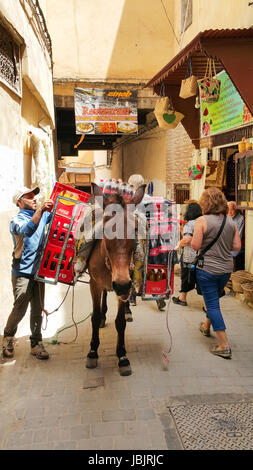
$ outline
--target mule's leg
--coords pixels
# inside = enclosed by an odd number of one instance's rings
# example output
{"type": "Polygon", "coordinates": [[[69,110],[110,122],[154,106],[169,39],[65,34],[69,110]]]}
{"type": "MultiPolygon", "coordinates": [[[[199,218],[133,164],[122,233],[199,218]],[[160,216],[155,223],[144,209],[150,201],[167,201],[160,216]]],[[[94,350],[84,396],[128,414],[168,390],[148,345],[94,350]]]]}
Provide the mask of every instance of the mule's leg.
{"type": "Polygon", "coordinates": [[[102,296],[101,316],[100,328],[106,327],[105,326],[106,319],[107,305],[107,292],[108,291],[104,290],[102,296]]]}
{"type": "Polygon", "coordinates": [[[93,301],[93,313],[91,318],[92,326],[92,336],[90,346],[90,350],[87,356],[86,367],[89,368],[93,368],[97,367],[97,362],[98,356],[97,351],[100,343],[99,340],[99,328],[101,320],[101,297],[102,291],[98,288],[91,278],[90,284],[90,288],[93,301]]]}
{"type": "Polygon", "coordinates": [[[125,303],[119,300],[117,317],[116,318],[115,323],[118,334],[116,353],[119,359],[118,365],[119,367],[120,375],[125,376],[131,375],[132,372],[129,360],[127,359],[124,341],[124,335],[126,326],[125,311],[125,303]]]}

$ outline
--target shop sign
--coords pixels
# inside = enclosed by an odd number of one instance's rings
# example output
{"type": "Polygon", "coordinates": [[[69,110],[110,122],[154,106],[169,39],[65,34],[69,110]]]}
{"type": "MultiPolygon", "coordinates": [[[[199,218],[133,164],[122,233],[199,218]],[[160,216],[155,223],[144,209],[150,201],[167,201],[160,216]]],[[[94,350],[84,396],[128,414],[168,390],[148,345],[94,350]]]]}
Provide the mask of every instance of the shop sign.
{"type": "Polygon", "coordinates": [[[221,91],[219,100],[215,103],[205,103],[202,99],[200,104],[201,116],[201,137],[211,136],[240,126],[252,120],[253,118],[247,107],[243,101],[240,95],[234,86],[231,80],[225,71],[221,71],[217,76],[221,82],[221,91]]]}
{"type": "Polygon", "coordinates": [[[137,92],[130,90],[117,90],[113,89],[107,90],[103,89],[83,88],[75,88],[74,92],[75,110],[76,134],[95,134],[99,135],[112,134],[131,134],[138,133],[137,92]]]}

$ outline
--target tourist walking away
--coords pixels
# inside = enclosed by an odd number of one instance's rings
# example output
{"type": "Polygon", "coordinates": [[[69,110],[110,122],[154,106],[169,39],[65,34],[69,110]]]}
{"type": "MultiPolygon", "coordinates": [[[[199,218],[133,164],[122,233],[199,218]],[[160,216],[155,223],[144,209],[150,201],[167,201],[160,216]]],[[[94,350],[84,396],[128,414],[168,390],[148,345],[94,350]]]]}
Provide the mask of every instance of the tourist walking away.
{"type": "Polygon", "coordinates": [[[196,257],[197,253],[191,246],[191,242],[194,230],[196,219],[202,215],[202,211],[200,205],[195,202],[188,204],[184,217],[184,219],[186,222],[183,229],[183,237],[180,241],[179,245],[182,249],[182,252],[180,260],[181,274],[181,284],[180,295],[176,297],[172,297],[172,301],[176,304],[183,306],[187,306],[187,293],[195,288],[196,282],[195,270],[192,269],[193,263],[196,257]]]}
{"type": "Polygon", "coordinates": [[[244,270],[245,265],[244,260],[244,226],[244,217],[241,211],[241,210],[236,207],[236,202],[234,201],[229,201],[228,204],[228,216],[232,217],[233,220],[237,226],[241,240],[241,250],[239,251],[233,251],[232,253],[234,264],[233,270],[236,271],[240,270],[244,270]]]}
{"type": "Polygon", "coordinates": [[[19,207],[19,211],[17,215],[13,217],[10,223],[10,230],[13,240],[14,245],[12,267],[12,281],[14,300],[13,308],[5,326],[3,341],[3,356],[11,359],[14,355],[14,337],[17,331],[18,324],[24,316],[30,302],[31,354],[40,359],[48,359],[49,355],[44,346],[42,340],[41,328],[42,320],[42,310],[44,302],[44,283],[37,282],[34,278],[39,261],[44,240],[44,231],[46,224],[50,221],[53,204],[52,200],[46,200],[37,210],[36,201],[36,196],[40,190],[38,187],[31,189],[24,187],[17,190],[13,198],[13,202],[19,207]]]}
{"type": "Polygon", "coordinates": [[[233,270],[233,260],[231,251],[239,251],[241,247],[241,241],[238,229],[232,218],[227,216],[228,208],[227,200],[222,192],[218,188],[212,187],[205,190],[200,198],[199,202],[203,215],[196,221],[191,245],[194,250],[198,251],[198,260],[196,268],[196,280],[201,289],[207,310],[205,322],[201,322],[199,329],[204,336],[210,336],[211,325],[217,337],[218,345],[211,350],[212,354],[226,358],[232,358],[232,352],[226,334],[226,328],[220,308],[219,298],[224,293],[224,288],[228,281],[233,270]]]}

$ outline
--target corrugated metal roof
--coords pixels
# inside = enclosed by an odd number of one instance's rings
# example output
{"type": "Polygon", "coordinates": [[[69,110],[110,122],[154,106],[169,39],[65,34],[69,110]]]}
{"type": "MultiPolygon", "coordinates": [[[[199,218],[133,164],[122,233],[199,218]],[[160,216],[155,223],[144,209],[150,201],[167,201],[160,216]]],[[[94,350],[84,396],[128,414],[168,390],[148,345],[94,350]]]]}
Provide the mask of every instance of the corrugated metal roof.
{"type": "MultiPolygon", "coordinates": [[[[181,80],[185,78],[187,69],[187,61],[189,57],[192,57],[192,66],[193,74],[199,78],[203,77],[205,73],[208,54],[205,51],[205,43],[207,42],[221,40],[236,40],[249,39],[253,40],[253,28],[246,28],[242,29],[236,29],[206,30],[200,33],[165,66],[146,84],[146,87],[152,87],[163,82],[166,84],[177,85],[181,83],[181,80]]],[[[223,68],[217,57],[213,57],[215,62],[216,72],[220,72],[223,68]]]]}

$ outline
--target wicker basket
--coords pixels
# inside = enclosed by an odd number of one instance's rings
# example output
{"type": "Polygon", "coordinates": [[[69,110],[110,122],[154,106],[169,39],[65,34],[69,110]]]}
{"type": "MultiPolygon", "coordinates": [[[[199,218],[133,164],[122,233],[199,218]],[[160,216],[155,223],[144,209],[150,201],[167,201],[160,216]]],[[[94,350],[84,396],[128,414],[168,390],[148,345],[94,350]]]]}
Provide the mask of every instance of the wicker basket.
{"type": "Polygon", "coordinates": [[[242,287],[245,300],[249,301],[253,303],[253,281],[252,281],[242,284],[242,287]]]}
{"type": "Polygon", "coordinates": [[[248,271],[242,270],[241,271],[237,271],[231,274],[232,286],[234,292],[243,293],[243,290],[242,285],[249,282],[249,281],[253,281],[253,274],[249,273],[248,271]]]}

